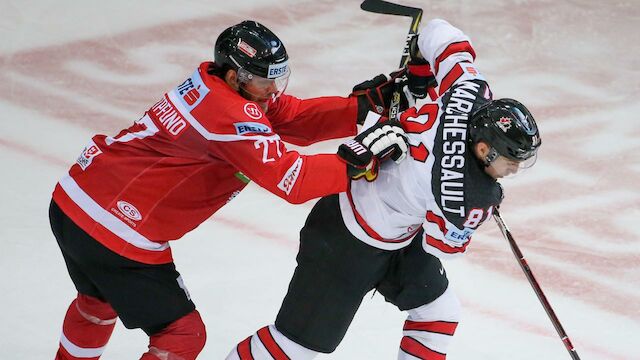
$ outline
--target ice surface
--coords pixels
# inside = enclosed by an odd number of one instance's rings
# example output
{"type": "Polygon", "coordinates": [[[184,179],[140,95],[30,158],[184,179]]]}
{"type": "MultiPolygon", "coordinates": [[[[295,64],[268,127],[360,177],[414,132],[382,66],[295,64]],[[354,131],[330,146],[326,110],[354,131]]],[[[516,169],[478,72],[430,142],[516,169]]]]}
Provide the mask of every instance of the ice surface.
{"type": "MultiPolygon", "coordinates": [[[[163,93],[193,71],[198,62],[211,58],[211,43],[222,29],[247,17],[266,23],[283,39],[290,54],[293,71],[289,92],[304,97],[347,93],[353,84],[396,67],[409,19],[363,13],[355,1],[218,1],[136,1],[6,0],[2,2],[3,21],[0,27],[0,159],[2,166],[0,233],[1,308],[0,359],[53,359],[65,310],[75,293],[48,225],[47,209],[53,187],[94,132],[113,134],[133,121],[163,93]]],[[[639,1],[457,1],[401,1],[425,9],[425,19],[443,17],[469,33],[478,55],[477,64],[491,84],[496,96],[517,98],[530,106],[542,130],[543,145],[538,164],[527,174],[505,182],[507,197],[501,211],[582,359],[640,359],[640,229],[640,127],[636,118],[640,111],[640,53],[637,36],[640,23],[639,1]]],[[[208,340],[201,359],[222,359],[236,343],[274,319],[294,268],[298,232],[313,202],[298,206],[290,205],[252,184],[213,218],[172,246],[176,263],[208,327],[208,340]]],[[[448,359],[568,359],[566,352],[495,225],[488,222],[476,237],[464,259],[446,263],[450,278],[464,305],[464,318],[457,331],[448,359]]],[[[405,315],[376,295],[365,299],[343,343],[335,353],[318,357],[324,359],[395,359],[405,315]]],[[[119,324],[102,359],[135,359],[147,348],[146,336],[140,331],[129,331],[119,324]]],[[[307,148],[304,152],[334,152],[335,140],[307,148]]]]}

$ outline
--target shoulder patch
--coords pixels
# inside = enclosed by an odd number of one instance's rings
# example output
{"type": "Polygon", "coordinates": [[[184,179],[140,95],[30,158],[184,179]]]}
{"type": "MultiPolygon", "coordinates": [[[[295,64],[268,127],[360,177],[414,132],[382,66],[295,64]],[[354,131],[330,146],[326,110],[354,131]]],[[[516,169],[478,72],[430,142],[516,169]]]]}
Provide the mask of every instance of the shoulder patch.
{"type": "Polygon", "coordinates": [[[185,108],[190,112],[199,104],[210,91],[204,82],[198,70],[196,70],[191,76],[176,88],[177,96],[180,100],[185,108]]]}
{"type": "Polygon", "coordinates": [[[471,79],[477,79],[481,80],[486,81],[485,77],[479,72],[473,63],[465,62],[461,63],[459,63],[463,71],[463,73],[467,74],[471,79]]]}

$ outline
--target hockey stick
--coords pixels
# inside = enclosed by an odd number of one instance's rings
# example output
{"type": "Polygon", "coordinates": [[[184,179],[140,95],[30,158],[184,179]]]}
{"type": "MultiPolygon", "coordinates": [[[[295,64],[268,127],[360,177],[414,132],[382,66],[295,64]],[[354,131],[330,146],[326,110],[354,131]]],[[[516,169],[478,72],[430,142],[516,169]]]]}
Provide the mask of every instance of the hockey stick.
{"type": "MultiPolygon", "coordinates": [[[[410,46],[412,39],[416,36],[420,22],[422,18],[423,10],[419,8],[411,7],[392,3],[382,0],[364,0],[360,6],[362,10],[374,13],[391,15],[406,16],[411,17],[412,21],[406,39],[400,62],[399,68],[404,68],[407,64],[410,58],[410,46]]],[[[389,120],[397,120],[399,115],[400,99],[400,89],[396,88],[393,94],[389,109],[389,120]]]]}
{"type": "Polygon", "coordinates": [[[513,253],[519,262],[521,268],[525,274],[529,282],[560,337],[566,348],[570,354],[573,360],[581,360],[577,353],[550,304],[537,281],[511,233],[501,216],[498,209],[494,209],[493,215],[502,233],[509,243],[513,253]]]}

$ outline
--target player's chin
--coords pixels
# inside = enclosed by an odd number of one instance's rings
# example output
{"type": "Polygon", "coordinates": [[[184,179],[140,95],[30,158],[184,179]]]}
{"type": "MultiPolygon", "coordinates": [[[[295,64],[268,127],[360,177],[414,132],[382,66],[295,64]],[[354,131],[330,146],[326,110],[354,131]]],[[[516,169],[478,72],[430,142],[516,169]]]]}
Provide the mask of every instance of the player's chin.
{"type": "Polygon", "coordinates": [[[267,100],[263,100],[265,101],[256,101],[256,102],[260,107],[263,111],[264,112],[266,113],[268,109],[269,101],[267,100]]]}

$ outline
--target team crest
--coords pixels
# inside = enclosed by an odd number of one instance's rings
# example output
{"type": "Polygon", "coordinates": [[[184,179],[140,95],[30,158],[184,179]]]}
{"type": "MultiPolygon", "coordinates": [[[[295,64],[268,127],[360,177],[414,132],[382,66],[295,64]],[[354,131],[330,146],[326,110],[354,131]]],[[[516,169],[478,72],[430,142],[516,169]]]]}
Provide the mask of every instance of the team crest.
{"type": "Polygon", "coordinates": [[[512,125],[512,121],[511,118],[507,117],[501,117],[497,123],[496,123],[498,127],[500,127],[505,133],[510,129],[512,125]]]}

